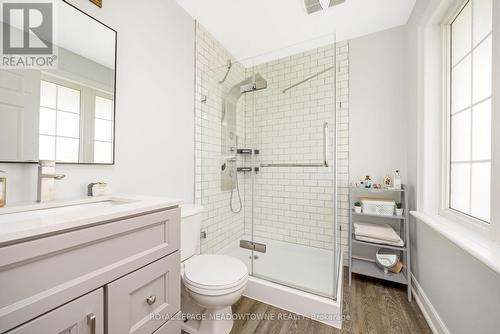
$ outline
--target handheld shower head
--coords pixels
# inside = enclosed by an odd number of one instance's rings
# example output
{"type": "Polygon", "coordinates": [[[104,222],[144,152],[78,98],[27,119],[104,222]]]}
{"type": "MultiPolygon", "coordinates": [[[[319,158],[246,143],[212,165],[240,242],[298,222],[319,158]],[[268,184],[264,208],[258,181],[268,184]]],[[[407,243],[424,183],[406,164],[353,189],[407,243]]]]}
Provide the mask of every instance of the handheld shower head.
{"type": "Polygon", "coordinates": [[[229,58],[229,60],[227,60],[227,71],[225,75],[221,81],[219,81],[220,84],[224,83],[232,67],[232,62],[229,58]]]}

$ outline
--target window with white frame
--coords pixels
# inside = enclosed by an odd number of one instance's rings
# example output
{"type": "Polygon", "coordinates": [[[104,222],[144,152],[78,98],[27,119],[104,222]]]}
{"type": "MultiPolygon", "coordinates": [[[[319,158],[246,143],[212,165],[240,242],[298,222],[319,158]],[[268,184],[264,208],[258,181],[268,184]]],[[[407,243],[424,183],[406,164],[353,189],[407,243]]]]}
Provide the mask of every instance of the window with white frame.
{"type": "Polygon", "coordinates": [[[492,139],[491,135],[492,121],[492,40],[493,0],[468,0],[450,24],[450,45],[449,70],[450,76],[448,120],[449,124],[448,185],[448,207],[454,211],[490,224],[491,192],[491,155],[492,139]]]}
{"type": "Polygon", "coordinates": [[[40,90],[39,139],[39,160],[52,160],[77,163],[79,159],[80,133],[80,91],[50,82],[42,80],[40,90]]]}
{"type": "Polygon", "coordinates": [[[113,100],[99,96],[95,96],[95,121],[94,144],[94,163],[111,163],[113,160],[113,129],[114,125],[113,118],[113,100]]]}

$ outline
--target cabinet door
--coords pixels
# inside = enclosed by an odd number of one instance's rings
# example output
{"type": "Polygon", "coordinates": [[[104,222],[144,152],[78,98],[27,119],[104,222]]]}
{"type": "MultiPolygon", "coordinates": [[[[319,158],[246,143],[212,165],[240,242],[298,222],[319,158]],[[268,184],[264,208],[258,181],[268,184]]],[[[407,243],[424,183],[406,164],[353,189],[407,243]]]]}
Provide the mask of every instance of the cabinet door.
{"type": "Polygon", "coordinates": [[[132,217],[126,219],[19,243],[8,246],[0,247],[0,334],[14,328],[86,293],[91,289],[98,288],[154,261],[175,252],[179,249],[180,239],[180,209],[176,208],[132,217]],[[87,262],[80,259],[92,259],[87,262]]]}
{"type": "Polygon", "coordinates": [[[151,334],[180,310],[180,255],[178,251],[173,254],[156,261],[126,276],[111,283],[106,286],[107,296],[107,334],[119,334],[128,333],[133,334],[144,333],[151,334]]]}
{"type": "Polygon", "coordinates": [[[102,288],[83,296],[29,322],[7,333],[10,334],[38,334],[42,333],[47,334],[104,334],[104,311],[103,290],[102,288]]]}
{"type": "Polygon", "coordinates": [[[178,313],[175,317],[175,318],[170,320],[153,333],[154,334],[181,334],[181,324],[180,313],[178,313]]]}

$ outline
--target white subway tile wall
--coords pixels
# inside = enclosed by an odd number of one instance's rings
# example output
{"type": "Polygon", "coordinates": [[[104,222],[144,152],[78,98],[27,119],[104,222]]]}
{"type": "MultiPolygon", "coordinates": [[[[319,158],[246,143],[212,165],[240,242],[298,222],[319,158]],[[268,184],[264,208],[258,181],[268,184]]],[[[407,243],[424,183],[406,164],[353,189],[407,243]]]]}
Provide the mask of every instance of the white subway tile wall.
{"type": "MultiPolygon", "coordinates": [[[[197,27],[196,82],[196,202],[204,205],[206,209],[203,225],[208,237],[202,241],[202,252],[211,253],[217,251],[245,234],[260,237],[327,249],[332,249],[336,238],[343,251],[347,251],[349,123],[349,51],[347,42],[338,43],[337,47],[327,46],[246,69],[235,63],[224,85],[217,83],[224,77],[226,60],[233,58],[199,23],[197,27]],[[321,162],[323,158],[323,122],[329,122],[329,167],[271,168],[262,168],[259,173],[254,175],[253,195],[251,173],[240,174],[240,191],[244,201],[244,210],[238,214],[232,213],[229,208],[230,192],[222,192],[220,188],[221,120],[223,95],[233,85],[259,72],[268,83],[268,89],[242,96],[238,104],[237,115],[237,128],[240,148],[246,147],[260,150],[260,154],[253,157],[255,166],[259,163],[321,162]],[[335,234],[333,220],[334,161],[337,167],[337,208],[336,217],[341,230],[335,234]],[[334,68],[283,94],[282,90],[307,77],[333,66],[334,68]],[[336,122],[337,158],[333,157],[334,122],[336,122]],[[255,215],[252,226],[252,197],[255,215]],[[205,103],[200,102],[203,95],[208,97],[205,103]],[[334,107],[338,110],[335,121],[334,107]]],[[[251,157],[238,157],[238,165],[251,166],[251,157]]],[[[238,206],[235,192],[233,198],[233,203],[238,206]]]]}
{"type": "MultiPolygon", "coordinates": [[[[195,170],[195,202],[202,205],[205,210],[203,216],[202,230],[207,232],[207,238],[201,241],[201,253],[215,253],[226,245],[242,236],[244,231],[244,210],[236,214],[231,211],[229,205],[231,191],[221,191],[221,129],[223,96],[232,86],[245,79],[245,69],[239,64],[235,62],[234,57],[197,22],[196,29],[196,78],[195,115],[196,121],[195,146],[196,163],[195,170]],[[218,83],[223,79],[227,69],[226,64],[229,59],[233,64],[228,76],[223,84],[218,83]],[[206,96],[206,102],[202,101],[206,96]]],[[[237,130],[239,138],[244,138],[244,99],[239,100],[237,110],[237,130]]],[[[238,208],[236,190],[233,197],[234,208],[238,208]]],[[[240,190],[242,197],[245,190],[244,182],[240,182],[240,190]]]]}

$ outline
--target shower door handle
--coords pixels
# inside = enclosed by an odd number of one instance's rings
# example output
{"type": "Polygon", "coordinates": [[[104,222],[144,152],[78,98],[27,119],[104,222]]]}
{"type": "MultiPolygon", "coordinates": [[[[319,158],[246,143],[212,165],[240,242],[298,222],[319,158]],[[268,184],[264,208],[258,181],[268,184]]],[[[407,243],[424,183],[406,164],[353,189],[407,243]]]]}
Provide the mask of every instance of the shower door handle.
{"type": "Polygon", "coordinates": [[[328,167],[328,131],[329,133],[328,126],[328,122],[325,122],[323,125],[323,163],[325,167],[328,167]]]}

